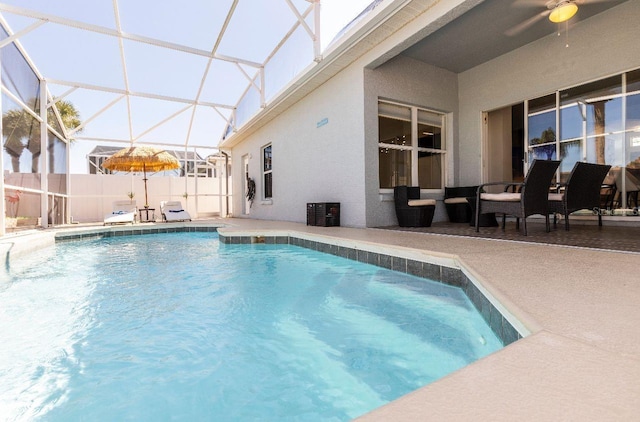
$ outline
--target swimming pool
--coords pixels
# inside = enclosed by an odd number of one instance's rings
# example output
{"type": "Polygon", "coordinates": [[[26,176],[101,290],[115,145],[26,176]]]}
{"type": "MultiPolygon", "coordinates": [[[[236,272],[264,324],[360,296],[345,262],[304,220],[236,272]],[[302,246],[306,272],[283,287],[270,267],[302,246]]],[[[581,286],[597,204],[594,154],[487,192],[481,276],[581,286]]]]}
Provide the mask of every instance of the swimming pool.
{"type": "Polygon", "coordinates": [[[29,419],[40,416],[45,420],[195,419],[238,420],[272,419],[283,420],[349,420],[503,347],[461,289],[292,245],[221,245],[214,233],[182,233],[122,237],[60,244],[13,264],[0,290],[3,347],[0,357],[0,414],[29,419]]]}

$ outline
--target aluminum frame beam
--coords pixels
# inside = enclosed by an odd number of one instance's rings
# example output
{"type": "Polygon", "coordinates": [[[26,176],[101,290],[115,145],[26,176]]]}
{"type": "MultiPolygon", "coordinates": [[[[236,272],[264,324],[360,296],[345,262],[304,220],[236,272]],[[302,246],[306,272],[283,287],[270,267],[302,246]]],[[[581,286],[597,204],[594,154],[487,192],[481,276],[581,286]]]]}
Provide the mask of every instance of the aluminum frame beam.
{"type": "MultiPolygon", "coordinates": [[[[127,112],[129,135],[129,142],[133,143],[159,126],[191,108],[192,110],[184,143],[185,148],[190,146],[191,134],[198,106],[211,107],[229,126],[235,122],[235,114],[238,106],[246,94],[253,86],[260,95],[260,107],[266,108],[264,68],[272,59],[298,28],[302,27],[313,41],[315,61],[320,61],[320,0],[305,0],[310,5],[301,13],[291,0],[283,0],[292,12],[296,19],[291,28],[265,59],[264,63],[221,54],[217,51],[231,22],[240,0],[233,0],[229,8],[224,22],[211,51],[204,50],[140,35],[129,33],[122,30],[119,0],[112,0],[112,4],[115,22],[115,29],[66,18],[47,13],[7,4],[0,2],[0,11],[6,12],[38,20],[26,28],[13,34],[0,13],[0,22],[8,30],[10,37],[3,41],[4,45],[14,42],[26,58],[40,80],[52,85],[70,86],[60,97],[47,101],[47,108],[79,89],[87,89],[121,95],[72,131],[63,130],[67,136],[72,136],[84,128],[92,121],[124,97],[127,103],[127,112]],[[117,38],[118,44],[124,89],[74,82],[42,77],[20,44],[19,38],[45,24],[46,22],[117,38]],[[124,40],[146,44],[209,58],[203,74],[197,94],[193,99],[176,97],[150,93],[132,91],[129,82],[124,40]],[[213,59],[234,63],[239,71],[247,79],[248,84],[235,105],[221,104],[200,100],[212,65],[213,59]],[[187,104],[188,106],[159,122],[136,136],[133,130],[133,113],[131,105],[131,97],[136,97],[187,104]],[[314,17],[313,28],[305,21],[312,12],[314,17]],[[253,77],[243,66],[251,67],[257,70],[253,77]],[[226,117],[222,109],[232,110],[230,116],[226,117]]],[[[60,121],[60,115],[54,106],[56,118],[60,121]]]]}

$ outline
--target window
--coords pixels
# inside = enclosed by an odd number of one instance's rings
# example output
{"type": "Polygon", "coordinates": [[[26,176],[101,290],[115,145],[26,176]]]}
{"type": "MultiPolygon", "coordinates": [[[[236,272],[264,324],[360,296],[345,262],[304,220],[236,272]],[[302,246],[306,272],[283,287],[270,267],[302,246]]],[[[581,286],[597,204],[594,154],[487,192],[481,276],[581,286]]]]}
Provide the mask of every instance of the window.
{"type": "Polygon", "coordinates": [[[442,189],[444,184],[444,157],[443,126],[444,115],[419,108],[379,101],[379,183],[380,189],[390,189],[400,185],[419,186],[423,189],[442,189]]]}
{"type": "Polygon", "coordinates": [[[268,145],[262,149],[263,178],[263,199],[272,199],[272,146],[268,145]]]}
{"type": "Polygon", "coordinates": [[[608,183],[615,181],[617,191],[612,208],[625,208],[638,205],[635,199],[635,183],[622,182],[621,174],[627,174],[628,179],[640,177],[640,69],[561,90],[549,95],[527,101],[527,146],[529,154],[529,164],[534,159],[561,159],[559,181],[566,181],[575,163],[579,161],[611,165],[612,169],[608,178],[608,183]]]}
{"type": "Polygon", "coordinates": [[[531,160],[536,159],[556,159],[556,119],[555,115],[556,103],[556,97],[554,93],[537,99],[529,101],[528,106],[529,119],[528,120],[528,141],[531,160]]]}

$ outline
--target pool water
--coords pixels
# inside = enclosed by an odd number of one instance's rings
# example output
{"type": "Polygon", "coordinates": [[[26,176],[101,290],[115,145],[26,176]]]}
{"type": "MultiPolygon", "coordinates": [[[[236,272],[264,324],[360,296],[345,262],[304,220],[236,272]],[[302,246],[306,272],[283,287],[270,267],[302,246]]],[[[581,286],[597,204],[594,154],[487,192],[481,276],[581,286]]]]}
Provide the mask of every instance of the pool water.
{"type": "Polygon", "coordinates": [[[461,289],[291,245],[221,245],[215,233],[178,233],[125,237],[59,244],[13,264],[0,281],[0,414],[11,420],[206,420],[239,421],[251,420],[342,421],[357,417],[503,347],[461,289]]]}

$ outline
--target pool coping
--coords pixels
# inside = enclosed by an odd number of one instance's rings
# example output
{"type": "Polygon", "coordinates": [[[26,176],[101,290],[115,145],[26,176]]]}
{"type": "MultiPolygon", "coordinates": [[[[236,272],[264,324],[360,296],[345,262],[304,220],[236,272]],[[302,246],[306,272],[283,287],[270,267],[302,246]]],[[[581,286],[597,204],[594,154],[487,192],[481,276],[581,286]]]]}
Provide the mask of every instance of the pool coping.
{"type": "Polygon", "coordinates": [[[169,233],[192,232],[216,232],[219,226],[214,225],[212,226],[199,224],[201,225],[174,225],[170,226],[158,225],[140,226],[112,227],[96,228],[85,230],[79,230],[71,232],[60,232],[55,234],[55,241],[59,242],[83,240],[138,235],[143,235],[169,233]]]}

